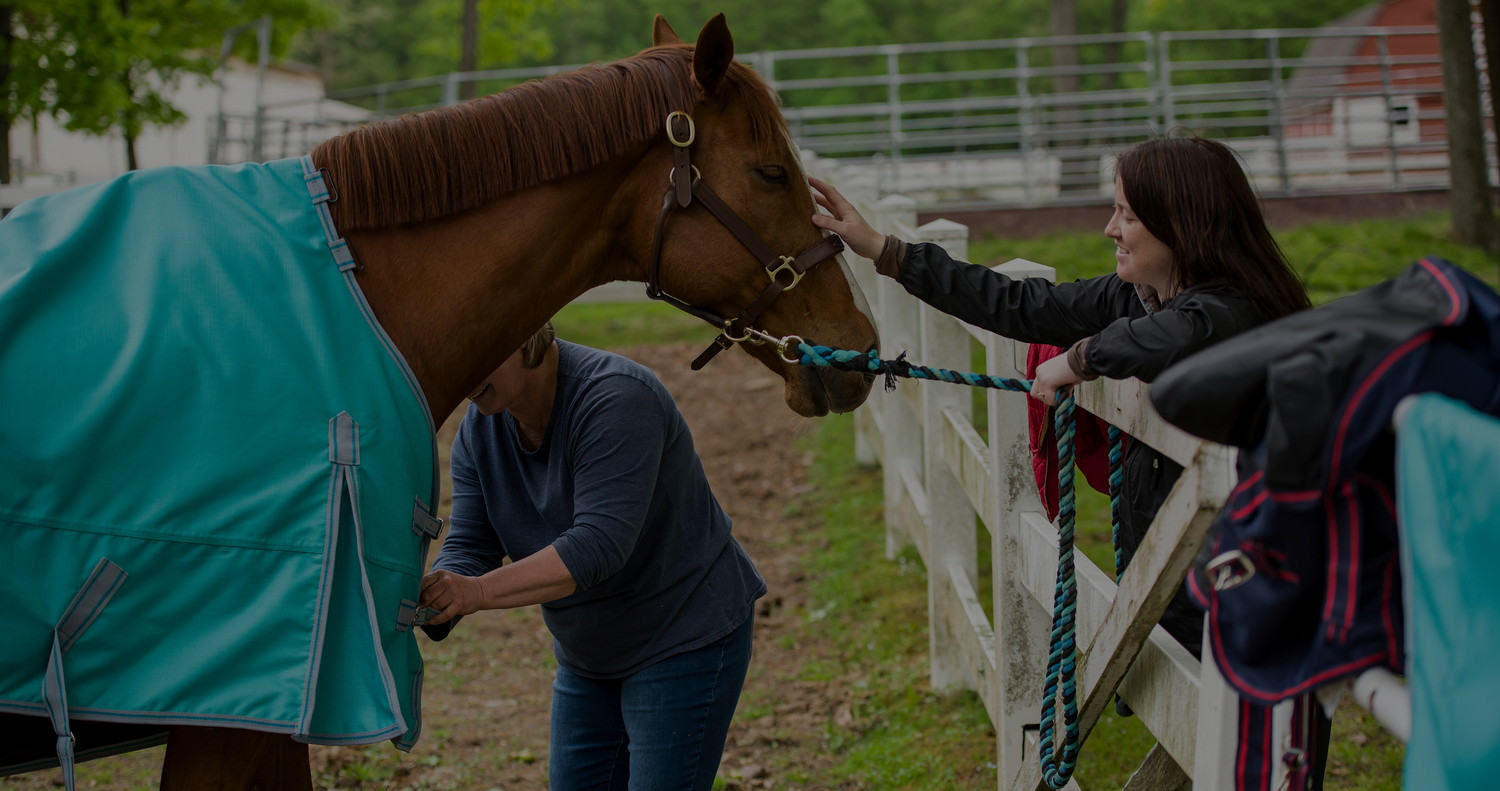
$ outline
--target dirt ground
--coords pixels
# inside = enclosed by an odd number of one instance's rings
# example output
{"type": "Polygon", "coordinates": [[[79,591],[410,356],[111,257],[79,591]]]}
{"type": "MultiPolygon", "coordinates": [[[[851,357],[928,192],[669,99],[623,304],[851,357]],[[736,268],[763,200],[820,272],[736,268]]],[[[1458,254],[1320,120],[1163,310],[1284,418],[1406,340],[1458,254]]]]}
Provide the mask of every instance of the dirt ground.
{"type": "MultiPolygon", "coordinates": [[[[816,682],[794,680],[803,663],[838,654],[841,648],[805,625],[806,588],[798,560],[816,548],[799,540],[802,518],[783,516],[786,498],[808,490],[803,476],[812,459],[798,455],[793,442],[813,425],[790,412],[781,400],[781,382],[742,353],[723,354],[701,373],[688,370],[697,346],[675,345],[627,349],[627,355],[652,368],[664,381],[686,417],[716,496],[734,522],[734,533],[754,559],[770,590],[757,611],[754,656],[737,720],[730,733],[720,773],[729,788],[827,788],[818,778],[833,759],[821,750],[826,733],[849,726],[853,679],[816,682]]],[[[419,637],[428,667],[424,695],[424,732],[417,748],[405,756],[384,744],[363,748],[312,748],[316,784],[323,788],[546,789],[550,683],[556,667],[538,607],[472,615],[442,644],[419,637]]],[[[155,788],[164,747],[79,766],[80,787],[103,789],[155,788]]],[[[5,788],[50,788],[62,785],[58,770],[0,780],[5,788]]],[[[444,423],[439,442],[444,466],[460,412],[444,423]]],[[[450,504],[445,480],[444,511],[450,504]]]]}

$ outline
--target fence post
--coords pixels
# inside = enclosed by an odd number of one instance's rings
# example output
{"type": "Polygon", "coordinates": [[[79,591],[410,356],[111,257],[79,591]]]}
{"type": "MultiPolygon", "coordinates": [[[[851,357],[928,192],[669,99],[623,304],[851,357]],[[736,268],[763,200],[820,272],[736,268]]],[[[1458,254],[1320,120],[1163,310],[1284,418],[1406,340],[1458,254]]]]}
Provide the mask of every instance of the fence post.
{"type": "MultiPolygon", "coordinates": [[[[924,544],[925,526],[920,523],[927,510],[925,493],[920,491],[923,477],[923,445],[921,420],[899,390],[892,393],[879,393],[884,432],[883,488],[885,501],[886,557],[892,560],[908,540],[924,544]]],[[[891,278],[879,278],[878,289],[883,349],[917,349],[920,338],[918,302],[891,278]]],[[[902,233],[910,237],[916,224],[916,201],[903,195],[890,195],[875,203],[875,228],[884,233],[902,233]]]]}
{"type": "Polygon", "coordinates": [[[1029,58],[1027,50],[1027,40],[1018,41],[1016,53],[1017,63],[1017,88],[1019,103],[1020,146],[1022,157],[1023,199],[1028,206],[1033,203],[1033,196],[1031,151],[1033,146],[1032,127],[1032,114],[1033,106],[1029,89],[1029,58]]]}
{"type": "Polygon", "coordinates": [[[1291,178],[1285,140],[1284,86],[1279,46],[1279,38],[1273,35],[1267,39],[1267,54],[1271,69],[1271,86],[1273,102],[1273,138],[1275,142],[1278,158],[1279,173],[1283,192],[1289,195],[1292,188],[1291,178]]]}
{"type": "Polygon", "coordinates": [[[445,106],[452,106],[459,103],[460,72],[451,72],[446,75],[443,83],[442,104],[445,106]]]}
{"type": "Polygon", "coordinates": [[[889,110],[890,138],[891,142],[892,191],[900,191],[900,166],[902,138],[899,50],[895,47],[886,47],[887,63],[887,99],[889,110]]]}
{"type": "MultiPolygon", "coordinates": [[[[1387,139],[1389,150],[1389,159],[1394,187],[1399,191],[1402,187],[1402,179],[1397,148],[1398,144],[1395,127],[1392,85],[1390,71],[1388,42],[1386,34],[1382,33],[1376,37],[1386,115],[1387,139]]],[[[1417,123],[1409,103],[1407,111],[1409,123],[1417,123]]],[[[1493,56],[1500,56],[1500,52],[1493,56]]]]}
{"type": "Polygon", "coordinates": [[[271,55],[272,16],[268,14],[260,18],[255,24],[257,34],[258,54],[255,109],[254,118],[255,128],[252,135],[251,152],[251,160],[255,162],[265,162],[264,152],[265,96],[265,79],[271,55]]]}
{"type": "MultiPolygon", "coordinates": [[[[935,690],[963,686],[982,691],[978,668],[968,667],[960,637],[951,631],[948,613],[955,597],[950,571],[966,574],[969,589],[977,578],[975,514],[962,486],[946,462],[943,422],[948,419],[944,412],[953,412],[972,423],[972,403],[970,391],[944,383],[921,383],[913,381],[900,386],[922,388],[923,457],[927,506],[927,571],[931,685],[935,690]]],[[[919,359],[926,365],[956,370],[970,370],[970,336],[957,320],[923,303],[919,309],[921,343],[919,359]]],[[[918,228],[914,241],[936,243],[957,260],[967,259],[968,227],[941,218],[918,228]]]]}
{"type": "MultiPolygon", "coordinates": [[[[854,412],[855,432],[855,456],[858,464],[873,465],[879,463],[884,454],[882,421],[878,413],[882,405],[883,384],[877,380],[865,404],[854,412]]],[[[846,249],[840,259],[852,281],[852,286],[862,295],[869,310],[869,316],[877,331],[877,337],[883,324],[880,302],[880,279],[874,268],[874,262],[857,255],[850,249],[846,249]]],[[[836,164],[831,160],[822,159],[810,151],[804,149],[801,153],[805,172],[831,183],[837,183],[836,164]]],[[[878,229],[883,220],[877,216],[876,210],[860,194],[851,191],[844,194],[878,229]]]]}
{"type": "MultiPolygon", "coordinates": [[[[1238,696],[1222,677],[1212,657],[1205,651],[1201,667],[1198,707],[1198,725],[1194,753],[1193,791],[1235,791],[1233,770],[1238,738],[1238,696]]],[[[1206,649],[1211,645],[1206,614],[1203,645],[1206,649]]]]}
{"type": "Polygon", "coordinates": [[[1158,77],[1161,93],[1161,110],[1163,114],[1163,127],[1161,131],[1164,135],[1175,126],[1175,109],[1173,104],[1171,59],[1169,50],[1170,34],[1166,32],[1157,33],[1158,46],[1157,53],[1159,58],[1158,77]]]}
{"type": "MultiPolygon", "coordinates": [[[[1011,788],[1025,761],[1026,749],[1025,728],[1040,722],[1041,685],[1046,669],[1050,615],[1025,587],[1022,576],[1022,512],[1045,512],[1035,485],[1030,454],[1025,396],[1006,392],[988,391],[989,454],[994,486],[996,524],[991,525],[993,593],[998,691],[996,731],[1000,789],[1011,788]]],[[[987,374],[1019,378],[1025,375],[1026,344],[996,335],[987,337],[987,374]]],[[[1055,268],[1019,259],[992,268],[1013,278],[1039,277],[1055,281],[1055,268]]]]}

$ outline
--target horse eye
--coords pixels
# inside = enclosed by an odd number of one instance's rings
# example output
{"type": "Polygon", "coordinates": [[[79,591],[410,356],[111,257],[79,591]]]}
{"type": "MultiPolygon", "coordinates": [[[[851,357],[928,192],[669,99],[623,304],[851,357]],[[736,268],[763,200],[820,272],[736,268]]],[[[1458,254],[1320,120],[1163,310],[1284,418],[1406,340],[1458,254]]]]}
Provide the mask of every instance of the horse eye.
{"type": "Polygon", "coordinates": [[[755,168],[757,174],[770,183],[782,186],[788,185],[789,181],[786,170],[782,167],[778,165],[771,165],[755,168]]]}

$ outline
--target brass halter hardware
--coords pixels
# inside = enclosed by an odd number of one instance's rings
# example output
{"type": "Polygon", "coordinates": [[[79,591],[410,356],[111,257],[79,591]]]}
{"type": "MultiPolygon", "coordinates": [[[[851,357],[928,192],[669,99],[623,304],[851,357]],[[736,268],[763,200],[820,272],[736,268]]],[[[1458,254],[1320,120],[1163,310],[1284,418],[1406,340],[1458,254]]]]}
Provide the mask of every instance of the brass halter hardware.
{"type": "Polygon", "coordinates": [[[675,146],[682,148],[688,148],[696,139],[696,129],[692,118],[688,113],[680,111],[673,111],[667,115],[665,123],[666,134],[670,142],[675,146]],[[685,119],[688,125],[688,137],[686,141],[679,141],[674,134],[673,125],[673,120],[677,115],[685,119]]]}
{"type": "Polygon", "coordinates": [[[792,256],[780,256],[781,265],[774,269],[768,271],[768,275],[773,283],[778,281],[779,275],[783,272],[790,274],[792,278],[791,282],[783,287],[783,291],[790,291],[798,284],[805,273],[797,271],[793,265],[795,260],[792,256]]]}

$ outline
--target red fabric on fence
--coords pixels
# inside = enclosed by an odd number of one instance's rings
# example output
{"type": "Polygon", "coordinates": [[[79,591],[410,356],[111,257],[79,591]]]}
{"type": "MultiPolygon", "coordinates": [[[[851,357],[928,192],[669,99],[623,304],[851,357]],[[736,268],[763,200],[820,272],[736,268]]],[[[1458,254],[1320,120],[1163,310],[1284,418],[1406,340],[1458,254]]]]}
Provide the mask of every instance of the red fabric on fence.
{"type": "MultiPolygon", "coordinates": [[[[1049,519],[1056,519],[1058,511],[1058,458],[1054,425],[1054,409],[1040,401],[1027,397],[1029,444],[1035,478],[1049,519]]],[[[1075,410],[1075,464],[1096,491],[1107,494],[1109,490],[1109,461],[1108,422],[1081,410],[1075,410]]],[[[1026,378],[1033,378],[1037,367],[1043,362],[1065,352],[1063,348],[1039,344],[1030,344],[1027,352],[1026,378]]]]}

